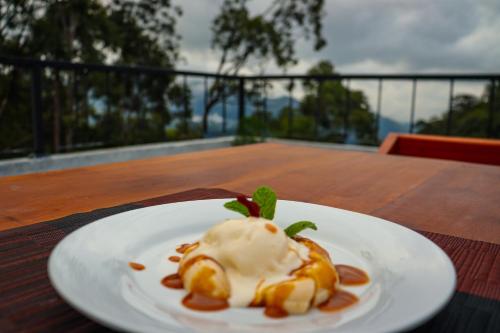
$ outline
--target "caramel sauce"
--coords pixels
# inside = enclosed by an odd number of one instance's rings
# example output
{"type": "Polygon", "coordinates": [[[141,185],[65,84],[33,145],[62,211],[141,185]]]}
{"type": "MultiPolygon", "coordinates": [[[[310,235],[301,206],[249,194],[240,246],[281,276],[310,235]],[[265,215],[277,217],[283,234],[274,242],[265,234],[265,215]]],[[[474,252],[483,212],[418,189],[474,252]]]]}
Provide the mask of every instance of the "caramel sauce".
{"type": "Polygon", "coordinates": [[[273,297],[267,298],[266,296],[266,308],[264,314],[272,318],[279,318],[286,317],[288,314],[284,308],[284,303],[288,297],[294,289],[294,285],[290,281],[286,281],[281,283],[274,287],[274,291],[271,291],[273,297]]]}
{"type": "Polygon", "coordinates": [[[284,309],[277,307],[266,307],[264,311],[264,313],[267,317],[274,318],[283,318],[288,316],[288,314],[284,309]]]}
{"type": "Polygon", "coordinates": [[[369,282],[369,277],[366,272],[358,268],[352,266],[346,265],[335,265],[340,280],[340,284],[347,285],[360,285],[365,284],[369,282]]]}
{"type": "Polygon", "coordinates": [[[294,285],[291,283],[287,283],[288,281],[285,282],[280,284],[275,288],[274,293],[273,304],[270,306],[278,307],[282,308],[284,303],[288,297],[294,289],[294,285]]]}
{"type": "Polygon", "coordinates": [[[209,260],[211,260],[217,263],[218,264],[214,259],[208,256],[201,254],[203,255],[194,256],[196,257],[191,258],[182,264],[179,268],[179,273],[182,277],[186,271],[194,264],[198,261],[206,259],[209,260]]]}
{"type": "Polygon", "coordinates": [[[353,294],[349,292],[339,289],[337,289],[331,297],[326,301],[318,306],[318,310],[326,312],[333,312],[341,310],[354,304],[358,301],[358,297],[353,294]]]}
{"type": "Polygon", "coordinates": [[[168,259],[169,261],[174,262],[178,262],[182,259],[178,256],[170,256],[168,259]]]}
{"type": "Polygon", "coordinates": [[[298,269],[292,270],[289,274],[294,276],[301,277],[312,278],[315,282],[316,289],[318,288],[330,290],[334,290],[338,277],[335,269],[329,259],[321,255],[320,253],[311,251],[309,255],[310,260],[303,263],[298,269]]]}
{"type": "Polygon", "coordinates": [[[129,266],[133,269],[139,271],[141,271],[145,269],[145,266],[139,263],[131,262],[129,262],[129,266]]]}
{"type": "Polygon", "coordinates": [[[263,298],[265,290],[261,290],[261,287],[265,280],[263,277],[262,279],[260,279],[255,289],[255,295],[253,299],[249,305],[247,306],[250,307],[261,307],[263,302],[263,298]]]}
{"type": "Polygon", "coordinates": [[[265,224],[265,228],[271,232],[272,233],[276,233],[278,230],[274,225],[267,223],[265,224]]]}
{"type": "Polygon", "coordinates": [[[291,276],[295,276],[293,275],[300,276],[301,276],[302,270],[303,272],[305,268],[313,263],[312,259],[307,261],[303,260],[301,266],[300,266],[297,268],[292,270],[288,275],[291,276]]]}
{"type": "Polygon", "coordinates": [[[199,242],[196,242],[192,244],[186,243],[180,245],[176,248],[176,252],[181,253],[179,254],[184,254],[189,250],[191,250],[195,248],[199,245],[199,242]]]}
{"type": "Polygon", "coordinates": [[[331,261],[331,259],[329,253],[323,248],[315,242],[307,238],[300,236],[294,236],[293,239],[298,242],[306,246],[311,251],[316,252],[325,257],[329,260],[331,261]]]}
{"type": "Polygon", "coordinates": [[[181,278],[179,274],[175,273],[177,274],[172,274],[167,276],[161,280],[161,284],[165,286],[166,287],[174,289],[183,289],[183,283],[181,278]]]}
{"type": "Polygon", "coordinates": [[[184,297],[181,303],[188,308],[195,310],[202,311],[216,311],[225,309],[229,307],[229,304],[226,299],[222,299],[212,298],[196,293],[190,293],[184,297]]]}

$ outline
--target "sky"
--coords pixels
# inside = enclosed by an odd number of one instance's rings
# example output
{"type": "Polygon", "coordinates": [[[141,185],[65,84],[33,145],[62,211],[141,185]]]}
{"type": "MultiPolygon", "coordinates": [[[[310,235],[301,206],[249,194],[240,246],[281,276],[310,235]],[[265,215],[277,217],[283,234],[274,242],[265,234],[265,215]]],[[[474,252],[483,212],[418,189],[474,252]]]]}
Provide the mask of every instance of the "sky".
{"type": "MultiPolygon", "coordinates": [[[[500,72],[500,0],[325,0],[325,12],[323,34],[327,41],[327,46],[318,52],[313,51],[311,43],[298,39],[296,46],[299,63],[287,72],[301,74],[321,59],[331,60],[339,73],[477,73],[500,72]]],[[[174,0],[185,12],[178,22],[178,31],[182,37],[181,52],[183,59],[177,66],[182,69],[214,71],[220,54],[210,48],[211,31],[210,26],[212,19],[218,12],[222,0],[174,0]]],[[[416,106],[417,118],[427,118],[443,111],[447,107],[449,90],[447,82],[427,82],[418,84],[416,106]]],[[[410,82],[385,82],[382,100],[382,114],[400,121],[407,121],[409,116],[411,87],[410,82]]],[[[370,104],[375,107],[376,82],[354,82],[350,85],[356,89],[363,89],[369,98],[370,104]]],[[[458,93],[467,92],[481,95],[483,83],[457,82],[454,89],[458,93]]],[[[251,12],[259,13],[270,1],[254,0],[249,1],[251,12]]],[[[265,73],[282,73],[281,69],[269,62],[265,68],[265,73]]],[[[244,69],[243,73],[257,73],[261,69],[251,65],[244,69]]],[[[273,94],[279,95],[284,92],[277,86],[273,94]]]]}

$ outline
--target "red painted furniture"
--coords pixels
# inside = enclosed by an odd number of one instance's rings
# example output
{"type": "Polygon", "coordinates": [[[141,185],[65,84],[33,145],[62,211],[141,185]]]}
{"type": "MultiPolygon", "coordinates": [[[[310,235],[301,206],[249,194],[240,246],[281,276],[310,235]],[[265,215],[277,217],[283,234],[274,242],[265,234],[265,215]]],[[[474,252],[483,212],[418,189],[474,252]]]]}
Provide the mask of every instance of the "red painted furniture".
{"type": "Polygon", "coordinates": [[[431,135],[401,134],[397,133],[390,133],[385,139],[379,149],[379,153],[386,154],[400,155],[462,161],[468,162],[495,165],[500,165],[500,140],[480,139],[474,138],[450,137],[431,135]]]}

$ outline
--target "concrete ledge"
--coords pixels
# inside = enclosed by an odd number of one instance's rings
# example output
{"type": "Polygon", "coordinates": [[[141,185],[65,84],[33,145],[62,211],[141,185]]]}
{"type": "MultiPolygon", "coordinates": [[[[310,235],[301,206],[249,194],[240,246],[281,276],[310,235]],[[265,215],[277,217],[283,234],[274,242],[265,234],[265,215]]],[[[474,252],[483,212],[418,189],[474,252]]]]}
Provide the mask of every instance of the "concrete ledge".
{"type": "MultiPolygon", "coordinates": [[[[173,155],[188,152],[199,151],[232,146],[231,145],[235,138],[234,136],[227,136],[217,138],[201,139],[164,143],[129,146],[125,147],[101,149],[97,150],[75,153],[59,154],[38,158],[23,158],[0,161],[0,176],[7,176],[72,168],[147,158],[149,157],[173,155]]],[[[338,144],[296,140],[269,138],[265,141],[270,142],[292,145],[301,145],[305,146],[329,149],[346,150],[368,152],[376,152],[378,147],[338,144]]]]}
{"type": "Polygon", "coordinates": [[[0,176],[5,176],[64,169],[108,163],[139,159],[157,156],[173,155],[188,152],[199,151],[225,147],[229,147],[234,140],[234,136],[227,136],[216,138],[191,140],[165,143],[139,145],[116,148],[111,148],[75,153],[59,154],[38,158],[23,158],[0,161],[0,176]]]}
{"type": "Polygon", "coordinates": [[[266,142],[271,142],[285,144],[295,145],[299,145],[311,147],[331,149],[342,150],[356,151],[367,152],[377,152],[379,147],[372,146],[368,146],[345,144],[341,144],[321,142],[306,141],[302,140],[282,139],[269,138],[266,142]]]}

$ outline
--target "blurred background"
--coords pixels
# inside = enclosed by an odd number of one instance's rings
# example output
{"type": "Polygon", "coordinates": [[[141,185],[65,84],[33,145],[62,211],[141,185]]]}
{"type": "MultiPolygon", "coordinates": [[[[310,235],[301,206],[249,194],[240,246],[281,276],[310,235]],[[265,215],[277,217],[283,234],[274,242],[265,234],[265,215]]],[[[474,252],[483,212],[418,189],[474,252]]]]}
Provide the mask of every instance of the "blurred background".
{"type": "Polygon", "coordinates": [[[233,135],[235,144],[258,142],[270,137],[359,145],[378,146],[389,132],[398,132],[493,138],[500,138],[500,3],[494,0],[379,0],[272,0],[176,0],[102,0],[44,1],[0,0],[0,159],[39,156],[92,149],[233,135]]]}

